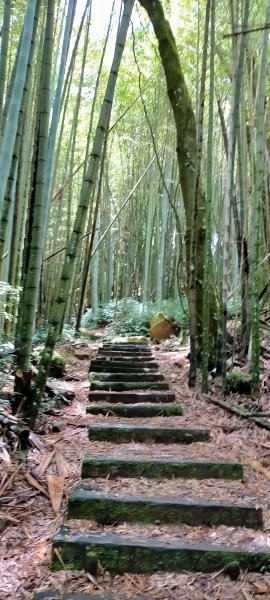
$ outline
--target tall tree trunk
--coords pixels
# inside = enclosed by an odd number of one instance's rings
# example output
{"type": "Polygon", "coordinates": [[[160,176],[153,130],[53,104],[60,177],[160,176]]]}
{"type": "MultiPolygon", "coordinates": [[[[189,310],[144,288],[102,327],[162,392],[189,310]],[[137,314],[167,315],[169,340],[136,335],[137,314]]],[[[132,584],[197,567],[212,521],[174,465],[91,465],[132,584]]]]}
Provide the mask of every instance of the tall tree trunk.
{"type": "Polygon", "coordinates": [[[1,140],[2,126],[2,118],[3,106],[6,84],[6,78],[8,58],[9,37],[10,33],[11,13],[12,0],[5,0],[3,22],[1,33],[1,42],[0,65],[0,138],[1,140]]]}
{"type": "MultiPolygon", "coordinates": [[[[232,99],[230,119],[230,128],[228,140],[228,159],[226,185],[224,204],[223,231],[224,231],[223,240],[223,266],[222,289],[222,368],[223,388],[225,391],[226,385],[227,357],[227,306],[229,286],[229,282],[228,278],[229,272],[230,242],[230,222],[231,208],[233,204],[234,172],[235,155],[239,117],[239,109],[241,94],[241,89],[244,66],[245,50],[247,40],[247,36],[243,35],[241,37],[239,50],[235,47],[235,56],[237,49],[239,55],[234,57],[235,66],[232,83],[232,99]]],[[[242,26],[244,30],[247,27],[249,14],[249,0],[246,0],[242,26]]]]}
{"type": "MultiPolygon", "coordinates": [[[[36,7],[33,29],[31,44],[28,59],[25,83],[23,91],[17,129],[13,152],[11,165],[0,221],[0,280],[2,271],[6,269],[6,265],[1,264],[4,260],[6,264],[9,259],[8,255],[4,258],[4,252],[6,241],[7,232],[10,225],[10,220],[12,216],[10,211],[12,194],[11,191],[19,185],[19,179],[17,182],[17,175],[26,176],[22,174],[21,167],[18,163],[18,159],[21,147],[24,142],[23,135],[26,138],[29,133],[25,131],[25,117],[27,106],[27,100],[29,100],[29,90],[33,65],[33,59],[36,42],[37,30],[41,4],[41,0],[37,0],[36,7]]],[[[32,103],[32,98],[28,104],[32,103]]]]}
{"type": "Polygon", "coordinates": [[[264,125],[265,111],[266,76],[268,64],[267,56],[269,37],[269,30],[266,28],[270,20],[270,0],[268,0],[266,15],[265,27],[263,38],[263,45],[259,79],[258,86],[258,96],[256,116],[256,142],[255,165],[255,209],[252,230],[251,272],[252,290],[252,329],[251,333],[252,343],[252,360],[251,369],[252,373],[253,393],[254,397],[258,397],[259,393],[259,376],[260,372],[259,363],[260,350],[259,331],[259,295],[260,273],[259,263],[260,257],[261,225],[263,192],[264,182],[263,176],[264,170],[265,148],[265,129],[264,125]]]}
{"type": "Polygon", "coordinates": [[[211,0],[211,27],[210,62],[209,102],[208,119],[207,154],[206,185],[206,229],[205,252],[204,285],[203,316],[203,330],[202,369],[202,392],[208,392],[208,376],[209,354],[209,282],[211,274],[211,218],[213,191],[213,137],[214,115],[214,84],[215,66],[214,62],[215,50],[215,4],[216,0],[211,0]]]}
{"type": "MultiPolygon", "coordinates": [[[[194,387],[196,382],[197,356],[197,305],[196,301],[197,291],[196,279],[200,275],[197,271],[196,265],[197,257],[197,237],[196,233],[198,228],[199,212],[199,201],[201,178],[201,169],[203,146],[203,130],[204,116],[205,94],[208,47],[208,42],[210,15],[210,10],[211,0],[207,0],[206,6],[205,17],[204,38],[203,43],[201,73],[198,111],[197,144],[197,156],[196,173],[193,216],[191,243],[190,274],[188,283],[189,295],[190,317],[190,359],[189,382],[189,386],[194,387]]],[[[202,336],[202,331],[199,332],[202,336]]]]}
{"type": "MultiPolygon", "coordinates": [[[[197,132],[194,113],[188,91],[174,37],[169,23],[165,17],[162,5],[160,0],[139,0],[141,5],[145,8],[152,23],[158,41],[160,55],[166,77],[167,91],[172,108],[176,127],[177,143],[176,149],[186,218],[186,261],[188,280],[190,277],[191,239],[193,223],[193,213],[198,154],[197,145],[197,132]]],[[[205,233],[204,219],[205,215],[205,199],[203,190],[200,184],[198,195],[198,214],[196,236],[196,305],[197,327],[197,340],[198,354],[201,350],[201,340],[203,320],[202,308],[203,304],[203,280],[205,233]]],[[[212,276],[210,283],[209,297],[210,311],[210,338],[211,342],[210,355],[214,361],[215,357],[217,334],[217,301],[214,283],[212,276]]]]}
{"type": "MultiPolygon", "coordinates": [[[[46,27],[43,47],[42,66],[40,80],[40,104],[38,118],[37,145],[37,165],[35,185],[33,192],[34,197],[33,210],[33,221],[31,225],[31,239],[29,251],[29,262],[21,302],[23,302],[20,332],[18,363],[18,368],[23,375],[15,378],[15,388],[17,392],[27,396],[28,391],[27,386],[30,379],[28,375],[30,368],[30,361],[32,345],[32,340],[35,328],[36,311],[38,303],[38,299],[43,251],[45,216],[45,177],[48,146],[50,104],[50,91],[53,45],[54,13],[54,0],[48,0],[46,27]]],[[[15,407],[20,398],[16,397],[15,407]]]]}
{"type": "Polygon", "coordinates": [[[72,28],[77,0],[69,0],[62,48],[59,72],[51,120],[48,144],[48,155],[46,163],[46,171],[45,175],[46,181],[45,212],[45,222],[44,233],[45,233],[48,220],[51,196],[54,160],[54,152],[56,141],[57,130],[60,116],[61,106],[62,91],[65,71],[69,48],[72,28]]]}
{"type": "Polygon", "coordinates": [[[98,175],[103,146],[108,132],[114,94],[120,65],[124,49],[128,29],[135,0],[126,0],[116,40],[115,50],[107,85],[94,140],[93,147],[88,168],[83,183],[81,191],[80,200],[72,233],[66,251],[63,268],[61,276],[58,294],[52,308],[49,329],[44,350],[42,354],[35,386],[31,408],[30,420],[33,426],[35,423],[52,359],[53,352],[57,339],[61,324],[66,302],[72,281],[72,271],[80,243],[80,239],[84,230],[86,217],[89,206],[89,199],[92,191],[95,187],[98,175]]]}
{"type": "MultiPolygon", "coordinates": [[[[84,264],[83,275],[83,279],[80,294],[76,323],[75,328],[78,333],[79,329],[80,329],[86,291],[89,274],[89,270],[93,245],[93,241],[95,225],[95,221],[97,218],[99,207],[99,202],[98,198],[93,215],[93,202],[94,194],[92,193],[89,213],[88,218],[88,230],[93,229],[90,239],[86,241],[84,264]]],[[[85,156],[84,171],[84,178],[86,173],[89,150],[90,143],[93,135],[93,123],[97,98],[105,55],[108,43],[112,23],[113,13],[115,2],[113,2],[111,13],[101,55],[95,86],[94,94],[92,104],[90,118],[85,156]]],[[[105,155],[103,152],[103,158],[105,161],[105,155]]]]}
{"type": "Polygon", "coordinates": [[[0,153],[0,213],[1,215],[7,184],[12,161],[13,151],[16,138],[19,115],[27,71],[27,66],[28,62],[33,30],[35,13],[37,0],[29,0],[26,11],[23,28],[23,32],[18,50],[16,68],[12,92],[9,105],[7,119],[3,134],[3,140],[0,153]]]}

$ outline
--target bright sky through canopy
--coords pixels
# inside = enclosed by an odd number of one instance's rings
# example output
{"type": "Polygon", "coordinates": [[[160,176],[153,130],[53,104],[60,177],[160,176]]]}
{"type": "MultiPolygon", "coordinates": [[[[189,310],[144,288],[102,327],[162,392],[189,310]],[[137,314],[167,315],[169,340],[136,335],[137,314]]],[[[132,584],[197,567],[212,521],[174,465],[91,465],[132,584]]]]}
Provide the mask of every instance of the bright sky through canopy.
{"type": "MultiPolygon", "coordinates": [[[[105,35],[110,17],[113,1],[114,0],[92,0],[92,36],[96,39],[102,39],[105,35]]],[[[79,25],[81,18],[85,8],[86,0],[78,0],[77,2],[76,15],[75,19],[76,25],[79,25]]],[[[114,11],[115,15],[114,20],[118,22],[121,4],[121,0],[115,0],[115,4],[114,11]]]]}

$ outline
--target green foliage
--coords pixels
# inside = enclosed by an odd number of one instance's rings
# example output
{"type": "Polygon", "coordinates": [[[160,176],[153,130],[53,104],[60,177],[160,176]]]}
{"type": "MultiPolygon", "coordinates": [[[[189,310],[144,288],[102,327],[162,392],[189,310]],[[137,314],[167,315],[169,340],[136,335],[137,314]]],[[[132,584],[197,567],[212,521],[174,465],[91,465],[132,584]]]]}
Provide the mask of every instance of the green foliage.
{"type": "MultiPolygon", "coordinates": [[[[14,353],[14,347],[12,343],[0,338],[0,391],[2,390],[5,383],[10,372],[12,360],[12,356],[14,353]]],[[[0,402],[5,403],[6,401],[0,397],[0,402]]]]}
{"type": "MultiPolygon", "coordinates": [[[[63,331],[57,342],[58,345],[65,345],[66,343],[70,343],[75,340],[74,339],[75,332],[74,328],[67,324],[65,324],[63,328],[63,331]]],[[[47,336],[47,329],[45,328],[39,328],[41,329],[37,329],[33,337],[33,345],[35,346],[39,346],[44,344],[46,340],[47,336]]]]}
{"type": "Polygon", "coordinates": [[[226,394],[233,393],[238,393],[249,394],[251,391],[251,385],[252,379],[250,374],[242,371],[237,371],[235,370],[227,374],[226,385],[226,394]]]}
{"type": "Polygon", "coordinates": [[[171,300],[164,300],[158,304],[151,302],[144,305],[134,298],[127,298],[117,301],[111,301],[103,307],[100,307],[97,314],[93,316],[92,309],[88,309],[82,320],[82,327],[90,329],[99,326],[106,326],[106,332],[108,336],[121,335],[149,335],[150,321],[157,313],[161,311],[178,325],[181,329],[188,330],[187,302],[185,298],[181,301],[171,300]]]}
{"type": "Polygon", "coordinates": [[[9,303],[16,304],[19,302],[19,297],[20,287],[14,287],[5,282],[0,281],[0,319],[9,320],[13,320],[13,316],[6,311],[7,297],[9,302],[9,303]]]}
{"type": "Polygon", "coordinates": [[[227,310],[228,318],[231,319],[232,319],[241,315],[241,302],[240,298],[232,298],[228,301],[227,310]]]}

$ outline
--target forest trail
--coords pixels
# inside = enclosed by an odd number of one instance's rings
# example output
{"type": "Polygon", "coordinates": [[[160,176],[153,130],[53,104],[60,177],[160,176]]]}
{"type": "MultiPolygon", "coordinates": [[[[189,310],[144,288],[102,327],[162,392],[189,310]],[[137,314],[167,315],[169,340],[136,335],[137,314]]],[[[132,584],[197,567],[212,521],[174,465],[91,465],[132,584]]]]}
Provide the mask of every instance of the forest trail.
{"type": "MultiPolygon", "coordinates": [[[[112,354],[116,350],[106,346],[97,353],[92,348],[91,379],[95,389],[88,395],[87,368],[90,354],[83,348],[76,349],[63,386],[75,386],[76,398],[70,407],[61,409],[59,428],[64,431],[45,435],[46,448],[33,450],[28,456],[29,470],[33,475],[53,449],[61,455],[62,472],[66,469],[66,493],[68,500],[68,515],[62,528],[63,514],[53,515],[49,499],[37,493],[25,521],[9,528],[9,538],[5,533],[0,537],[7,546],[6,566],[17,570],[17,592],[9,595],[6,591],[2,598],[32,598],[30,590],[57,590],[53,597],[63,597],[64,592],[90,594],[105,597],[108,592],[115,592],[118,599],[125,593],[128,597],[196,599],[246,599],[252,592],[252,598],[270,598],[270,576],[244,572],[246,568],[262,569],[269,558],[265,556],[269,542],[269,482],[260,474],[260,465],[267,467],[270,451],[267,433],[203,401],[198,392],[191,393],[186,384],[188,363],[183,353],[146,349],[130,356],[131,349],[120,349],[121,357],[112,354]],[[122,390],[124,381],[117,382],[119,369],[124,373],[132,373],[133,384],[141,385],[140,374],[151,389],[144,391],[122,390]],[[51,541],[54,536],[53,562],[61,571],[50,573],[51,541]],[[226,568],[236,558],[243,570],[226,568]],[[62,571],[63,564],[67,567],[76,567],[77,571],[62,571]],[[96,568],[95,575],[80,570],[96,568]],[[10,535],[14,534],[13,553],[10,546],[10,535]],[[224,554],[224,547],[230,546],[231,555],[224,554]],[[170,389],[157,389],[161,383],[170,389]],[[14,535],[21,533],[16,545],[14,535]],[[244,551],[239,560],[238,547],[244,551]],[[110,392],[112,380],[117,386],[110,392]],[[262,530],[262,508],[264,518],[264,530],[262,530]],[[80,483],[82,461],[83,481],[80,483]],[[214,545],[217,551],[209,554],[214,545]],[[100,557],[96,564],[95,552],[100,557]],[[175,443],[169,443],[173,434],[175,443]],[[202,574],[208,570],[215,574],[202,574]],[[100,373],[110,374],[109,379],[100,373]]],[[[39,483],[46,484],[46,464],[39,483]]],[[[55,473],[53,460],[47,472],[55,473]]],[[[55,414],[47,419],[55,426],[55,414]]],[[[5,577],[8,591],[8,568],[5,577]]],[[[124,384],[130,386],[130,379],[124,384]]]]}

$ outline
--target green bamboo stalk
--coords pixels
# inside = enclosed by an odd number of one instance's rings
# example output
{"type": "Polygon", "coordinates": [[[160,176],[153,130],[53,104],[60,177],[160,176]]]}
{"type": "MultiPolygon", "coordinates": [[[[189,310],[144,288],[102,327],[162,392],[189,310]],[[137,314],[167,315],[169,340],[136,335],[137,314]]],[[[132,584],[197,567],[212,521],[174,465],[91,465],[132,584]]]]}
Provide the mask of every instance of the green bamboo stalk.
{"type": "Polygon", "coordinates": [[[5,0],[3,22],[1,33],[1,42],[0,65],[0,137],[2,132],[2,117],[3,107],[6,85],[7,66],[8,60],[9,37],[11,21],[11,16],[12,0],[5,0]]]}
{"type": "Polygon", "coordinates": [[[38,23],[41,4],[41,0],[37,0],[34,21],[32,37],[28,60],[25,82],[23,91],[20,111],[18,120],[18,124],[15,142],[13,151],[10,171],[8,179],[0,223],[0,272],[7,267],[2,265],[3,261],[7,262],[8,255],[5,260],[3,257],[5,249],[7,232],[10,222],[11,217],[10,210],[12,199],[12,190],[15,189],[16,183],[15,173],[19,175],[22,173],[21,165],[18,165],[18,157],[20,152],[20,148],[23,142],[22,135],[24,127],[26,109],[29,96],[29,92],[33,62],[33,58],[36,41],[38,23]]]}
{"type": "MultiPolygon", "coordinates": [[[[223,390],[227,389],[226,388],[227,358],[227,305],[229,285],[229,270],[230,248],[230,221],[233,191],[234,185],[234,169],[238,122],[239,122],[239,107],[242,89],[242,83],[246,44],[247,40],[246,36],[241,36],[240,43],[239,53],[235,60],[235,69],[232,82],[232,98],[230,120],[230,127],[228,143],[228,155],[227,172],[224,204],[223,227],[224,234],[223,237],[223,265],[222,288],[222,348],[221,352],[222,372],[222,380],[223,390]]],[[[249,9],[249,0],[245,0],[244,13],[242,28],[248,27],[249,9]]]]}
{"type": "Polygon", "coordinates": [[[54,101],[50,127],[48,146],[48,157],[46,163],[46,172],[45,177],[46,181],[45,190],[46,188],[45,197],[45,220],[44,235],[46,231],[48,221],[51,195],[53,175],[54,157],[54,153],[56,141],[57,130],[60,116],[62,92],[65,72],[70,43],[72,26],[76,7],[77,0],[69,0],[62,48],[59,72],[57,80],[57,86],[54,101]]]}
{"type": "Polygon", "coordinates": [[[204,276],[203,288],[204,292],[203,299],[203,327],[202,350],[202,390],[205,394],[208,390],[209,347],[210,345],[209,334],[209,279],[211,275],[211,220],[213,193],[213,187],[212,183],[213,177],[213,137],[214,115],[214,92],[215,70],[215,64],[214,60],[215,54],[215,0],[211,0],[211,7],[210,56],[210,64],[209,68],[210,72],[209,91],[208,125],[207,144],[207,163],[206,186],[206,236],[205,243],[204,276]]]}
{"type": "MultiPolygon", "coordinates": [[[[260,353],[259,324],[259,305],[260,273],[259,263],[260,257],[260,243],[261,239],[260,230],[262,210],[263,192],[264,185],[263,181],[265,150],[265,129],[264,125],[265,111],[266,77],[268,65],[268,56],[269,30],[265,29],[263,35],[263,42],[262,53],[258,86],[258,95],[256,115],[256,142],[255,165],[255,196],[254,201],[255,209],[252,224],[252,248],[251,254],[252,294],[251,298],[252,324],[251,338],[252,340],[252,364],[251,364],[253,395],[254,399],[258,397],[260,388],[259,383],[260,367],[259,363],[260,353]]],[[[270,1],[268,0],[265,23],[267,25],[270,21],[270,1]]]]}
{"type": "Polygon", "coordinates": [[[191,236],[191,247],[190,260],[189,279],[188,284],[189,288],[190,322],[190,357],[189,386],[194,387],[196,382],[198,347],[197,306],[197,289],[197,280],[199,277],[197,252],[201,251],[197,246],[197,233],[199,221],[199,215],[198,213],[200,201],[201,173],[201,169],[203,145],[203,132],[205,97],[206,76],[207,66],[208,45],[210,10],[211,0],[207,0],[205,14],[204,34],[202,58],[201,74],[199,98],[197,134],[197,155],[196,174],[193,207],[193,218],[191,236]]]}
{"type": "Polygon", "coordinates": [[[81,66],[80,78],[74,110],[73,121],[71,132],[71,145],[70,152],[69,171],[70,181],[68,193],[67,208],[67,243],[69,238],[71,229],[72,209],[73,185],[73,180],[72,175],[74,168],[74,161],[76,145],[77,133],[79,119],[79,115],[85,71],[86,63],[87,52],[89,43],[89,36],[91,15],[91,11],[89,11],[85,33],[84,43],[83,50],[83,54],[81,66]]]}
{"type": "Polygon", "coordinates": [[[154,163],[150,172],[150,177],[148,197],[147,219],[146,228],[145,240],[144,263],[144,268],[143,291],[143,298],[142,296],[143,306],[145,307],[149,297],[149,277],[150,267],[151,247],[153,231],[154,213],[154,200],[156,188],[156,164],[154,163]]]}
{"type": "Polygon", "coordinates": [[[73,229],[66,252],[60,283],[58,295],[53,305],[48,334],[44,350],[41,359],[38,374],[33,392],[33,401],[31,407],[31,423],[34,424],[37,416],[49,369],[51,364],[53,352],[57,339],[61,324],[66,302],[71,284],[72,274],[72,270],[78,251],[80,239],[85,226],[85,218],[87,214],[91,192],[95,187],[98,175],[98,171],[102,154],[102,150],[108,131],[114,95],[119,69],[124,48],[131,15],[135,0],[126,0],[122,16],[117,35],[114,55],[103,102],[101,109],[88,169],[81,190],[80,200],[73,229]]]}
{"type": "Polygon", "coordinates": [[[33,211],[33,221],[31,229],[31,242],[29,252],[29,266],[24,288],[23,301],[24,302],[19,344],[20,349],[18,359],[18,367],[23,371],[29,370],[33,334],[35,329],[35,322],[38,299],[43,249],[45,217],[46,171],[46,166],[48,147],[50,104],[50,91],[53,47],[54,14],[55,0],[48,0],[46,26],[44,39],[42,63],[40,87],[40,112],[39,119],[37,153],[37,174],[35,184],[35,195],[33,211]]]}
{"type": "Polygon", "coordinates": [[[161,227],[159,243],[158,247],[157,266],[156,293],[156,300],[159,304],[163,298],[163,282],[164,268],[165,246],[165,237],[167,228],[169,207],[168,200],[168,189],[170,188],[171,168],[172,162],[171,149],[166,145],[164,161],[164,180],[162,192],[161,197],[161,227]]]}
{"type": "Polygon", "coordinates": [[[27,71],[27,66],[28,62],[33,30],[35,13],[37,0],[29,0],[27,6],[24,23],[20,49],[13,87],[8,112],[8,116],[4,131],[2,146],[0,152],[0,214],[1,214],[9,175],[11,166],[14,146],[16,137],[19,115],[27,71]]]}

